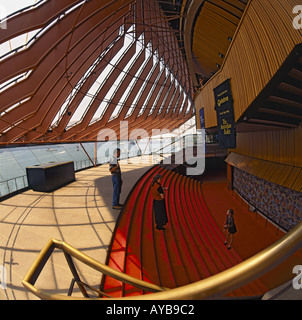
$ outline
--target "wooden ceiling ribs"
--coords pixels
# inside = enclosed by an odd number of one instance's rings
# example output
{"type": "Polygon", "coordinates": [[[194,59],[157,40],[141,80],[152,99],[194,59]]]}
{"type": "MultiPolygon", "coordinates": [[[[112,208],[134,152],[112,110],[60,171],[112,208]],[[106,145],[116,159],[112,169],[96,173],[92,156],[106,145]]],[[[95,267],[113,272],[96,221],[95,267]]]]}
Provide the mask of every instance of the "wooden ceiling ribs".
{"type": "Polygon", "coordinates": [[[123,71],[128,62],[136,53],[136,44],[132,45],[116,64],[111,74],[104,79],[102,87],[95,95],[91,104],[81,113],[78,108],[97,78],[115,55],[122,47],[123,37],[119,37],[120,28],[123,24],[125,29],[136,23],[134,34],[137,41],[143,31],[145,40],[143,46],[151,42],[151,50],[163,58],[163,63],[174,75],[190,98],[192,88],[186,63],[179,47],[179,43],[156,1],[128,0],[109,0],[100,2],[95,0],[84,2],[72,0],[53,0],[33,9],[15,14],[8,21],[9,27],[0,37],[1,43],[28,32],[41,28],[42,32],[33,40],[28,48],[11,53],[1,61],[1,83],[29,71],[32,73],[25,79],[4,90],[1,95],[0,144],[36,143],[74,141],[85,141],[96,138],[99,130],[106,127],[116,128],[120,121],[128,119],[131,129],[138,125],[147,126],[151,118],[157,119],[160,106],[156,105],[153,113],[149,114],[155,101],[163,103],[161,119],[165,119],[164,126],[170,120],[165,118],[166,109],[170,106],[168,114],[179,108],[178,103],[183,100],[165,70],[158,65],[154,65],[152,55],[139,76],[135,81],[124,104],[117,113],[116,118],[112,120],[112,114],[118,105],[123,94],[145,59],[145,48],[128,71],[123,71]],[[122,72],[126,73],[112,97],[99,120],[92,121],[95,113],[111,87],[122,72]],[[98,62],[98,57],[108,46],[112,46],[98,62]],[[134,108],[133,102],[139,91],[141,95],[134,108]],[[141,87],[146,77],[150,77],[142,92],[141,87]],[[75,124],[69,122],[76,115],[80,117],[75,124]],[[93,64],[95,64],[91,73],[82,78],[93,64]],[[130,107],[134,109],[130,117],[126,117],[130,107]],[[153,67],[153,74],[149,73],[153,67]],[[149,95],[151,89],[153,94],[149,95]]]}
{"type": "Polygon", "coordinates": [[[73,0],[52,0],[44,3],[39,7],[22,13],[14,16],[7,20],[7,28],[1,30],[0,37],[0,44],[20,35],[37,29],[42,28],[61,15],[61,12],[65,12],[69,9],[73,7],[77,2],[81,2],[82,0],[75,1],[73,0]]]}
{"type": "Polygon", "coordinates": [[[95,122],[89,126],[89,130],[86,136],[93,137],[97,137],[98,133],[101,129],[110,129],[114,130],[118,132],[120,125],[120,121],[128,120],[125,118],[129,110],[133,107],[133,103],[143,84],[148,75],[151,71],[153,66],[153,59],[154,58],[150,57],[144,69],[140,76],[136,81],[128,97],[125,101],[124,106],[120,113],[119,117],[108,123],[105,123],[103,118],[95,122]]]}
{"type": "Polygon", "coordinates": [[[245,10],[248,1],[234,0],[192,0],[186,10],[186,18],[184,21],[184,35],[183,39],[190,73],[194,86],[199,87],[198,77],[204,77],[209,78],[218,71],[223,63],[224,59],[236,30],[245,10]],[[192,57],[195,57],[194,62],[192,57]]]}
{"type": "MultiPolygon", "coordinates": [[[[135,109],[134,108],[133,112],[130,117],[129,117],[124,120],[128,121],[130,127],[131,122],[136,120],[137,117],[141,107],[144,102],[146,98],[149,93],[150,87],[154,81],[156,76],[159,71],[159,66],[157,66],[153,71],[150,78],[150,82],[148,82],[145,88],[141,93],[139,100],[137,101],[135,109]]],[[[100,128],[107,128],[107,124],[105,127],[105,125],[100,128]]],[[[119,128],[118,127],[116,130],[117,134],[119,130],[119,128]]],[[[102,119],[102,122],[105,123],[104,119],[102,119]]],[[[111,111],[110,115],[112,113],[111,111]]]]}
{"type": "MultiPolygon", "coordinates": [[[[162,111],[161,113],[157,113],[147,117],[147,119],[141,118],[143,117],[133,118],[125,118],[128,122],[128,131],[130,132],[138,127],[143,129],[147,131],[148,132],[152,132],[152,129],[155,129],[164,128],[168,123],[164,121],[163,120],[165,113],[164,111],[167,110],[168,106],[165,102],[165,101],[169,101],[172,99],[173,95],[176,91],[175,82],[167,87],[165,91],[161,96],[162,99],[158,102],[161,102],[157,105],[159,106],[158,111],[162,106],[162,111]]],[[[124,135],[125,133],[123,130],[120,134],[124,135]]],[[[118,128],[116,128],[116,129],[118,133],[118,128]]],[[[144,111],[147,112],[147,110],[144,111]]]]}
{"type": "MultiPolygon", "coordinates": [[[[167,110],[163,110],[159,116],[151,123],[153,124],[149,123],[146,127],[145,126],[146,130],[156,129],[161,130],[166,129],[170,130],[169,129],[174,122],[174,120],[176,117],[183,118],[185,114],[185,110],[183,110],[183,112],[179,114],[179,110],[181,106],[179,103],[177,108],[178,112],[173,113],[173,108],[169,108],[171,109],[167,112],[167,110]],[[170,120],[168,121],[164,121],[168,119],[170,120]]],[[[178,97],[176,94],[176,98],[178,97]]]]}
{"type": "MultiPolygon", "coordinates": [[[[143,115],[137,118],[133,117],[131,119],[131,116],[126,118],[126,113],[123,119],[131,123],[131,124],[136,123],[134,124],[141,127],[145,127],[146,123],[150,123],[154,124],[153,120],[157,118],[159,116],[158,112],[164,101],[168,93],[172,91],[171,77],[169,76],[170,77],[165,77],[165,79],[164,83],[159,82],[157,87],[157,91],[161,91],[156,107],[152,115],[148,115],[149,111],[148,107],[145,108],[143,115]],[[145,121],[141,121],[142,118],[145,121]],[[146,115],[144,118],[142,116],[146,115]]],[[[117,131],[119,130],[119,122],[114,120],[108,123],[108,127],[112,128],[117,131]]],[[[131,106],[132,109],[135,106],[131,106]]],[[[165,75],[165,70],[164,73],[165,75]]]]}
{"type": "MultiPolygon", "coordinates": [[[[129,132],[136,128],[137,114],[138,116],[139,110],[136,108],[135,108],[133,113],[130,117],[125,119],[126,120],[127,120],[129,124],[128,125],[129,132]]],[[[170,102],[174,95],[177,89],[175,86],[175,82],[173,82],[172,85],[169,86],[169,90],[170,90],[167,96],[165,101],[166,101],[170,102]]],[[[161,114],[157,114],[156,119],[156,120],[151,123],[150,121],[149,124],[155,128],[156,128],[156,121],[160,119],[161,119],[161,114]]],[[[145,123],[141,123],[140,126],[142,128],[146,128],[147,124],[145,120],[145,123]]],[[[164,104],[164,108],[162,109],[166,110],[168,107],[168,103],[165,102],[164,104]]],[[[123,132],[120,133],[123,134],[123,132]]]]}
{"type": "MultiPolygon", "coordinates": [[[[7,116],[11,117],[7,122],[18,121],[18,117],[23,118],[26,113],[33,112],[38,112],[31,106],[38,104],[34,101],[43,101],[43,97],[49,99],[51,95],[49,94],[50,92],[56,97],[57,93],[60,92],[60,88],[65,87],[69,92],[71,89],[69,83],[66,78],[66,70],[65,66],[66,62],[66,50],[69,39],[65,37],[63,42],[60,43],[60,46],[55,47],[43,62],[39,65],[40,69],[37,69],[36,76],[43,79],[32,78],[30,83],[41,83],[41,87],[34,93],[34,97],[27,103],[23,106],[21,111],[17,108],[11,111],[7,116]],[[41,69],[44,65],[49,71],[44,73],[41,69]],[[58,55],[61,57],[58,65],[58,55]],[[45,74],[49,77],[43,78],[43,74],[45,74]],[[53,87],[54,82],[57,87],[57,89],[53,87]],[[61,49],[61,55],[59,55],[59,49],[61,49]],[[51,80],[50,75],[52,76],[53,80],[51,80]],[[53,60],[51,60],[51,56],[53,56],[53,60]]],[[[94,27],[92,32],[87,35],[84,29],[81,36],[72,38],[76,40],[75,46],[71,41],[71,48],[68,55],[70,66],[76,63],[78,66],[72,68],[72,80],[74,80],[76,76],[80,79],[100,52],[99,42],[94,40],[104,37],[104,34],[94,27]],[[80,69],[76,69],[84,63],[86,63],[85,68],[80,69]],[[79,46],[83,47],[82,51],[78,50],[79,46]],[[87,57],[87,54],[90,60],[86,61],[87,57]],[[95,56],[92,58],[93,53],[95,56]]],[[[52,114],[56,111],[50,103],[46,103],[46,107],[52,106],[52,114]]],[[[110,29],[107,27],[104,31],[110,34],[110,29]]],[[[27,88],[28,84],[25,82],[20,84],[27,88]]],[[[40,115],[36,114],[40,121],[44,118],[40,115]]],[[[119,26],[116,25],[114,35],[118,30],[119,26]]],[[[120,18],[122,18],[126,11],[122,11],[120,18]]],[[[42,115],[47,114],[44,109],[42,115]]],[[[100,21],[98,17],[96,14],[95,18],[100,21]]],[[[34,77],[33,73],[30,77],[34,77]]],[[[23,125],[21,131],[24,128],[23,125]]],[[[15,89],[13,86],[12,90],[15,89]]]]}
{"type": "Polygon", "coordinates": [[[118,63],[117,66],[104,81],[102,87],[96,95],[91,105],[86,107],[87,109],[84,116],[80,119],[79,123],[75,125],[61,134],[61,139],[65,139],[74,135],[80,136],[82,131],[86,130],[88,126],[99,106],[102,101],[104,100],[107,93],[113,85],[116,79],[120,72],[125,66],[131,57],[135,54],[136,45],[134,42],[131,46],[125,55],[121,59],[118,63]]]}

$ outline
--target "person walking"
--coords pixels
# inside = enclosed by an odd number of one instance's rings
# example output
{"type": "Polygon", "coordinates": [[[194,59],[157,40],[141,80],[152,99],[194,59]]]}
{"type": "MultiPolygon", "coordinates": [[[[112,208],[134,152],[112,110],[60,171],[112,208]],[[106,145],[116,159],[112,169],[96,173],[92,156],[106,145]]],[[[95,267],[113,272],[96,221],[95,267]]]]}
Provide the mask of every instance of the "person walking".
{"type": "Polygon", "coordinates": [[[120,167],[118,159],[120,156],[120,149],[118,148],[114,150],[113,155],[109,162],[109,172],[110,170],[112,176],[113,190],[113,195],[112,208],[118,210],[122,209],[123,205],[119,203],[122,184],[122,176],[120,167]]]}
{"type": "Polygon", "coordinates": [[[227,211],[227,215],[226,220],[224,226],[224,230],[228,230],[228,231],[225,242],[224,244],[227,245],[230,237],[230,243],[229,241],[228,249],[231,249],[232,244],[234,239],[234,235],[237,231],[237,230],[234,219],[234,213],[232,209],[230,209],[227,211]]]}
{"type": "Polygon", "coordinates": [[[165,230],[164,226],[168,222],[168,218],[166,210],[165,197],[164,189],[165,191],[166,189],[161,186],[162,179],[161,175],[156,175],[153,177],[153,181],[151,187],[151,191],[153,199],[153,209],[155,218],[156,228],[156,229],[161,230],[165,230]]]}

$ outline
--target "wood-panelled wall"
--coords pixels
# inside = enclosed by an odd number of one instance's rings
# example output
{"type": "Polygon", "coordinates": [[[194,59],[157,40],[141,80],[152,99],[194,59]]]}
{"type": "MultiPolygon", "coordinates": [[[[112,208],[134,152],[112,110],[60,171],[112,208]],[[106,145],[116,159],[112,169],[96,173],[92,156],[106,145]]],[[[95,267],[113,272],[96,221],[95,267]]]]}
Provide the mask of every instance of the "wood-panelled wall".
{"type": "Polygon", "coordinates": [[[293,20],[296,15],[292,13],[294,6],[302,3],[298,0],[250,0],[240,24],[236,32],[221,69],[212,77],[196,96],[195,103],[197,114],[199,114],[199,109],[205,107],[205,119],[206,129],[217,125],[214,96],[213,89],[228,78],[231,78],[232,91],[234,100],[234,104],[235,120],[237,120],[259,94],[279,68],[286,58],[296,45],[302,42],[302,29],[294,29],[293,24],[293,20]]]}
{"type": "Polygon", "coordinates": [[[302,167],[302,125],[299,128],[284,130],[254,132],[242,133],[237,134],[237,146],[236,153],[263,160],[285,164],[291,166],[302,167]]]}

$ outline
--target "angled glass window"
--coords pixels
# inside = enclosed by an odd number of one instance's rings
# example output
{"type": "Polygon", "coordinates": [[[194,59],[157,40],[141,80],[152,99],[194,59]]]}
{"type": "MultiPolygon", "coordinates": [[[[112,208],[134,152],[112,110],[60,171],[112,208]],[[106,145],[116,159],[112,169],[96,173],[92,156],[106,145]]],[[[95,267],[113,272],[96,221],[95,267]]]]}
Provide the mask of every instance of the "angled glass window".
{"type": "Polygon", "coordinates": [[[170,73],[169,69],[168,72],[169,70],[168,77],[170,77],[171,81],[169,88],[165,95],[165,97],[162,103],[160,108],[159,109],[158,113],[157,113],[158,115],[161,114],[161,113],[166,105],[166,102],[170,93],[170,92],[173,87],[173,83],[172,79],[173,79],[172,73],[170,73]]]}
{"type": "MultiPolygon", "coordinates": [[[[134,65],[137,58],[142,52],[144,49],[144,34],[141,34],[141,35],[136,42],[136,52],[134,56],[132,57],[127,65],[124,69],[122,74],[120,76],[117,80],[116,83],[117,81],[116,92],[119,88],[118,84],[121,85],[124,80],[127,76],[127,74],[133,65],[134,65]]],[[[130,90],[131,86],[128,86],[128,87],[118,103],[110,117],[109,121],[117,117],[122,109],[124,104],[125,98],[128,94],[130,90]]]]}
{"type": "MultiPolygon", "coordinates": [[[[181,101],[182,98],[184,101],[183,97],[183,89],[181,86],[179,87],[180,93],[179,97],[173,109],[173,113],[175,113],[180,101],[181,101]]],[[[183,101],[182,104],[184,103],[183,101]]]]}
{"type": "Polygon", "coordinates": [[[158,82],[161,77],[163,72],[164,72],[164,67],[162,62],[158,57],[157,52],[155,52],[156,57],[155,62],[157,65],[159,62],[160,70],[160,71],[157,76],[155,82],[154,82],[150,91],[138,115],[138,116],[142,115],[145,111],[151,98],[154,92],[154,91],[158,85],[158,82]]]}
{"type": "Polygon", "coordinates": [[[189,99],[188,102],[188,106],[186,111],[186,115],[187,114],[190,112],[192,105],[191,101],[189,99]]]}
{"type": "MultiPolygon", "coordinates": [[[[112,59],[108,63],[97,79],[91,87],[77,108],[77,109],[71,118],[66,128],[69,129],[75,125],[82,121],[88,110],[96,98],[98,94],[109,77],[114,70],[117,64],[127,51],[130,47],[133,41],[133,37],[125,36],[125,40],[124,45],[112,59]]],[[[108,103],[104,99],[100,104],[93,118],[95,119],[100,117],[106,109],[108,103]]],[[[132,25],[127,32],[133,31],[134,27],[132,25]]],[[[111,92],[109,95],[113,93],[111,92]]]]}
{"type": "Polygon", "coordinates": [[[27,48],[28,48],[29,44],[31,44],[33,39],[35,39],[36,35],[41,31],[41,28],[40,28],[27,33],[25,33],[19,36],[9,40],[5,42],[0,45],[0,61],[7,57],[8,57],[8,53],[13,53],[18,52],[22,49],[23,50],[27,48]]]}
{"type": "Polygon", "coordinates": [[[188,99],[187,96],[186,92],[184,92],[184,100],[179,112],[179,114],[182,113],[183,109],[185,105],[186,100],[188,99]]]}
{"type": "Polygon", "coordinates": [[[94,71],[97,67],[99,63],[107,52],[111,49],[115,42],[119,40],[121,38],[119,37],[111,43],[100,55],[89,68],[73,89],[64,102],[54,118],[50,127],[51,128],[58,126],[59,123],[62,117],[66,112],[68,108],[74,101],[74,99],[79,91],[81,90],[81,88],[85,83],[85,82],[94,71]]]}
{"type": "MultiPolygon", "coordinates": [[[[143,49],[143,45],[137,45],[138,42],[142,41],[140,38],[140,41],[136,41],[136,52],[129,61],[116,79],[111,88],[106,95],[100,106],[94,115],[90,123],[91,124],[98,120],[102,118],[102,116],[107,109],[118,90],[119,90],[120,86],[127,75],[129,71],[136,59],[143,49]]],[[[121,60],[135,41],[134,26],[129,28],[125,37],[125,41],[124,46],[121,50],[122,54],[120,58],[121,60]]],[[[120,113],[121,105],[119,102],[111,116],[110,119],[114,118],[116,114],[120,113]]]]}
{"type": "Polygon", "coordinates": [[[4,92],[4,91],[18,83],[22,82],[23,81],[29,77],[33,70],[29,70],[29,71],[24,72],[16,76],[1,84],[0,89],[0,93],[4,92]]]}
{"type": "MultiPolygon", "coordinates": [[[[85,2],[84,0],[76,4],[58,17],[53,20],[44,27],[25,33],[7,41],[7,42],[0,44],[0,61],[3,60],[12,55],[28,48],[39,38],[62,19],[83,4],[85,2]]],[[[0,22],[4,22],[8,19],[19,14],[36,8],[46,2],[46,0],[42,0],[37,2],[37,0],[11,1],[6,1],[1,7],[1,2],[5,2],[2,0],[0,0],[0,9],[5,8],[2,10],[0,10],[0,22]],[[8,15],[5,17],[1,17],[3,13],[8,15]]]]}
{"type": "Polygon", "coordinates": [[[26,11],[32,10],[50,0],[39,0],[41,1],[35,0],[13,0],[9,1],[5,0],[0,0],[0,4],[3,8],[0,12],[0,20],[4,20],[13,16],[15,16],[26,11]]]}
{"type": "Polygon", "coordinates": [[[122,108],[125,106],[126,108],[129,108],[127,113],[126,116],[127,117],[132,114],[132,113],[134,109],[132,106],[126,106],[125,105],[125,103],[127,100],[137,82],[140,79],[143,72],[146,66],[150,60],[152,56],[152,50],[149,48],[153,48],[152,47],[151,43],[148,43],[145,49],[145,59],[143,63],[139,69],[136,73],[131,82],[128,88],[125,92],[120,100],[121,108],[122,108]]]}
{"type": "Polygon", "coordinates": [[[164,89],[169,78],[169,70],[165,64],[163,58],[161,58],[160,61],[160,65],[161,71],[165,72],[165,79],[163,84],[160,89],[158,94],[150,110],[148,115],[149,115],[153,114],[156,107],[164,89]]]}
{"type": "Polygon", "coordinates": [[[170,101],[168,106],[166,110],[166,115],[169,112],[175,97],[177,94],[179,87],[180,87],[178,82],[176,78],[175,77],[174,83],[175,81],[175,88],[176,88],[170,101]]]}
{"type": "Polygon", "coordinates": [[[32,98],[30,97],[27,98],[11,106],[1,113],[0,116],[2,116],[8,113],[12,110],[20,106],[24,103],[30,100],[32,98]]]}
{"type": "Polygon", "coordinates": [[[142,106],[138,106],[137,104],[143,93],[144,92],[147,85],[150,81],[150,79],[159,61],[153,53],[152,51],[151,53],[151,57],[149,57],[153,59],[153,65],[151,69],[143,83],[140,89],[133,102],[132,108],[128,110],[128,112],[126,116],[126,118],[132,115],[137,106],[143,108],[144,106],[144,102],[142,106]]]}
{"type": "MultiPolygon", "coordinates": [[[[186,95],[184,91],[183,92],[183,98],[182,96],[183,100],[179,111],[179,113],[181,113],[184,107],[186,100],[186,95]]],[[[173,113],[176,112],[176,107],[173,112],[173,113]]]]}

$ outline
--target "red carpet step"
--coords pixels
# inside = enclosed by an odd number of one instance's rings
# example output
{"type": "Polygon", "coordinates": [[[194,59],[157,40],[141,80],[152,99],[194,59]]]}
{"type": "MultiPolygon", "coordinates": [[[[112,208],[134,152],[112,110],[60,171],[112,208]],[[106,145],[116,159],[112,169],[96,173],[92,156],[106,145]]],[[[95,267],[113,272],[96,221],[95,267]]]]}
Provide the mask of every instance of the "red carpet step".
{"type": "MultiPolygon", "coordinates": [[[[204,279],[229,268],[243,261],[234,249],[228,250],[224,243],[225,237],[220,227],[218,227],[206,205],[202,194],[201,183],[177,173],[155,166],[150,170],[137,182],[127,199],[118,219],[107,258],[107,264],[113,268],[137,278],[167,288],[174,288],[204,279]],[[150,190],[152,179],[155,174],[161,174],[163,178],[162,185],[168,188],[166,200],[169,221],[164,232],[156,229],[152,210],[153,201],[150,190]]],[[[101,290],[114,297],[148,294],[141,290],[104,275],[101,284],[101,290]]],[[[264,294],[268,289],[258,280],[227,295],[233,297],[256,296],[264,294]]]]}

